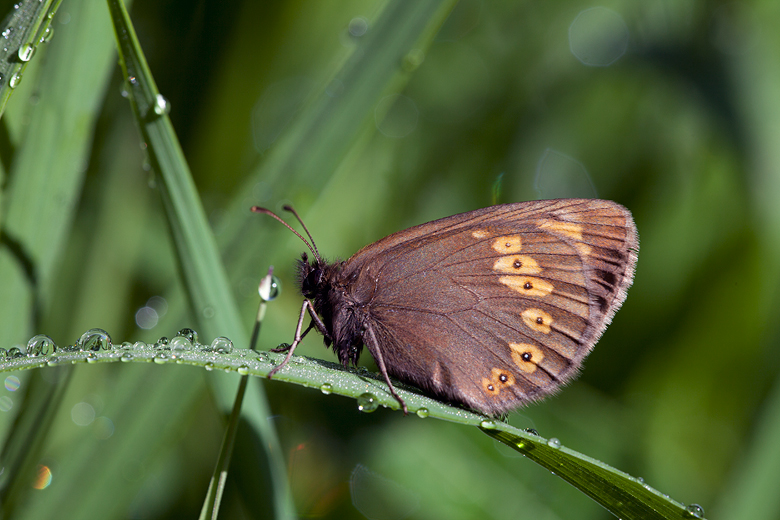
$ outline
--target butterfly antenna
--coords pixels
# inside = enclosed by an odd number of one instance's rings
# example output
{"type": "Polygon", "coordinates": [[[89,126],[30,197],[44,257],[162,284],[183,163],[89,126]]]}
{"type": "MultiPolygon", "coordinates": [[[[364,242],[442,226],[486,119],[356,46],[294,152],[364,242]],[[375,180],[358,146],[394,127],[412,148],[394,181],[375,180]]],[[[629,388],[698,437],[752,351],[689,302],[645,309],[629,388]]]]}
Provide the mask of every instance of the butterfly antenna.
{"type": "Polygon", "coordinates": [[[297,219],[300,223],[307,234],[310,240],[313,252],[319,261],[321,258],[316,247],[316,245],[311,234],[305,225],[302,219],[293,207],[289,205],[284,205],[283,208],[285,210],[292,213],[297,219]]]}
{"type": "MultiPolygon", "coordinates": [[[[252,212],[265,214],[272,217],[281,223],[286,227],[305,243],[317,260],[322,260],[317,250],[313,245],[313,239],[311,243],[286,222],[270,210],[257,206],[253,206],[251,209],[252,212]]],[[[310,238],[311,240],[311,236],[305,226],[303,226],[310,238]]],[[[293,212],[300,222],[300,218],[293,210],[293,212]]],[[[285,210],[289,208],[289,206],[285,206],[285,210]]]]}

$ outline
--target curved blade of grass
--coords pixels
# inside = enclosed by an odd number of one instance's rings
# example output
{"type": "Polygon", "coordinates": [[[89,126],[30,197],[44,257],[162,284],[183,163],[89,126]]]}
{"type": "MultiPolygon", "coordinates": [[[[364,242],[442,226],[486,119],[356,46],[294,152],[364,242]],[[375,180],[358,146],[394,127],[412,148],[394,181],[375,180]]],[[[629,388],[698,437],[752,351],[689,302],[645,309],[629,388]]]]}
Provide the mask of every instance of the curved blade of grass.
{"type": "Polygon", "coordinates": [[[548,440],[518,430],[502,423],[496,423],[487,428],[480,428],[483,432],[512,448],[569,483],[601,505],[617,517],[626,520],[668,520],[686,518],[703,518],[672,499],[637,479],[608,465],[562,446],[554,439],[548,440]]]}
{"type": "MultiPolygon", "coordinates": [[[[621,519],[664,520],[687,518],[702,518],[643,482],[595,459],[561,446],[559,442],[542,438],[486,416],[443,403],[422,394],[417,389],[395,382],[397,393],[405,400],[410,412],[422,417],[431,417],[478,427],[485,433],[507,445],[568,482],[621,519]]],[[[121,359],[147,363],[153,359],[156,363],[173,362],[206,367],[210,370],[234,371],[240,374],[264,377],[285,358],[285,354],[237,349],[229,353],[215,353],[196,345],[192,348],[173,352],[152,346],[129,346],[106,352],[76,352],[60,349],[53,355],[42,358],[29,357],[21,355],[12,360],[0,363],[0,372],[38,366],[78,363],[115,362],[121,359]]],[[[315,388],[325,394],[336,394],[355,398],[364,411],[372,411],[379,406],[399,410],[399,404],[389,392],[383,378],[364,369],[354,370],[323,360],[294,356],[288,364],[274,376],[275,380],[284,381],[315,388]]]]}
{"type": "MultiPolygon", "coordinates": [[[[217,518],[221,501],[224,491],[228,469],[234,446],[239,424],[241,407],[248,381],[248,376],[242,376],[233,408],[224,434],[223,445],[220,451],[220,455],[210,482],[206,497],[199,519],[204,520],[209,520],[217,518]]],[[[250,349],[255,350],[267,305],[267,301],[264,296],[259,307],[250,343],[250,349]]],[[[264,287],[268,290],[260,292],[270,296],[273,279],[273,267],[270,267],[268,273],[260,283],[261,288],[264,287]]]]}
{"type": "Polygon", "coordinates": [[[3,43],[0,47],[0,118],[4,112],[8,100],[15,86],[20,81],[26,66],[38,45],[52,34],[51,21],[62,0],[23,0],[7,15],[0,27],[3,43]]]}
{"type": "MultiPolygon", "coordinates": [[[[160,94],[149,69],[127,13],[120,0],[108,0],[109,10],[114,24],[121,64],[127,83],[129,99],[152,166],[161,181],[159,185],[177,251],[177,255],[194,315],[200,318],[201,328],[210,336],[230,335],[238,345],[246,347],[248,343],[218,250],[206,218],[187,164],[167,113],[169,109],[167,102],[160,94]],[[204,320],[204,311],[211,309],[212,316],[204,320]]],[[[287,478],[276,435],[266,418],[271,413],[261,391],[248,394],[249,402],[244,414],[263,440],[263,446],[267,451],[277,517],[290,518],[296,516],[287,483],[287,478]]],[[[222,378],[212,378],[217,387],[216,396],[224,410],[232,409],[235,383],[222,378]]]]}
{"type": "MultiPolygon", "coordinates": [[[[3,123],[18,128],[13,138],[15,151],[5,192],[3,231],[0,237],[0,285],[3,297],[0,301],[0,345],[12,346],[30,335],[48,301],[56,271],[67,239],[83,179],[95,122],[98,116],[100,102],[112,66],[109,32],[90,25],[105,15],[105,8],[86,2],[76,2],[70,9],[74,19],[49,46],[46,60],[36,64],[36,76],[16,88],[18,104],[4,114],[3,123]],[[39,101],[34,105],[24,103],[32,90],[39,101]],[[25,125],[18,121],[26,117],[25,125]]],[[[9,469],[2,494],[4,511],[22,500],[16,490],[25,493],[30,491],[25,471],[29,467],[24,461],[39,460],[40,450],[50,432],[44,425],[52,420],[62,387],[30,377],[28,391],[37,401],[22,408],[5,441],[2,464],[9,469]],[[13,467],[22,467],[23,471],[13,472],[13,467]]],[[[5,29],[12,28],[8,38],[28,34],[17,42],[28,41],[45,29],[51,19],[41,20],[48,8],[60,2],[32,2],[19,4],[5,29]]],[[[16,62],[12,54],[6,54],[0,67],[23,67],[18,58],[18,45],[7,48],[17,53],[16,62]]],[[[7,80],[0,87],[6,89],[4,103],[10,93],[7,80]]]]}

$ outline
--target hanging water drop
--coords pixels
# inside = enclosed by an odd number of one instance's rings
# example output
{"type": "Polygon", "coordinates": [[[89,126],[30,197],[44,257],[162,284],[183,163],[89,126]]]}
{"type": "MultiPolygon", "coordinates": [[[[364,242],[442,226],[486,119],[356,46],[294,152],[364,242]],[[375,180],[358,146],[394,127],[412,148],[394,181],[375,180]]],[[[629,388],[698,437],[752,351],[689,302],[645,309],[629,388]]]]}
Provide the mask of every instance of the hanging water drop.
{"type": "Polygon", "coordinates": [[[248,375],[249,373],[249,367],[248,367],[245,365],[240,365],[237,370],[238,374],[243,375],[248,375]]]}
{"type": "Polygon", "coordinates": [[[420,408],[416,411],[416,415],[421,418],[427,418],[429,415],[429,411],[428,409],[423,407],[424,408],[420,408]]]}
{"type": "Polygon", "coordinates": [[[17,54],[19,59],[23,62],[27,62],[30,61],[35,49],[33,45],[29,43],[25,43],[19,47],[17,54]]]}
{"type": "Polygon", "coordinates": [[[704,518],[704,509],[699,505],[694,503],[686,506],[685,510],[687,515],[692,518],[700,519],[704,518]]]}
{"type": "Polygon", "coordinates": [[[11,88],[15,88],[21,81],[21,74],[17,72],[12,75],[9,81],[9,87],[11,88]]]}
{"type": "Polygon", "coordinates": [[[50,42],[52,38],[54,33],[54,29],[51,27],[47,27],[42,35],[40,39],[40,43],[46,43],[50,42]]]}
{"type": "Polygon", "coordinates": [[[560,440],[554,437],[552,437],[547,441],[547,445],[552,448],[557,449],[561,447],[561,443],[560,440]]]}
{"type": "Polygon", "coordinates": [[[491,430],[496,428],[496,423],[492,420],[485,420],[481,421],[480,426],[481,428],[491,430]]]}
{"type": "Polygon", "coordinates": [[[366,413],[370,413],[374,411],[378,408],[378,402],[376,397],[371,393],[366,392],[362,394],[357,398],[357,402],[359,411],[366,413]]]}
{"type": "Polygon", "coordinates": [[[261,298],[265,301],[271,301],[277,298],[281,291],[281,283],[278,277],[273,274],[270,278],[266,276],[262,280],[258,288],[258,292],[261,298]]]}
{"type": "Polygon", "coordinates": [[[320,387],[321,392],[325,395],[330,395],[332,392],[332,384],[327,382],[323,383],[320,387]]]}
{"type": "Polygon", "coordinates": [[[157,94],[155,98],[154,109],[155,114],[160,116],[169,114],[171,109],[169,101],[161,94],[157,94]]]}

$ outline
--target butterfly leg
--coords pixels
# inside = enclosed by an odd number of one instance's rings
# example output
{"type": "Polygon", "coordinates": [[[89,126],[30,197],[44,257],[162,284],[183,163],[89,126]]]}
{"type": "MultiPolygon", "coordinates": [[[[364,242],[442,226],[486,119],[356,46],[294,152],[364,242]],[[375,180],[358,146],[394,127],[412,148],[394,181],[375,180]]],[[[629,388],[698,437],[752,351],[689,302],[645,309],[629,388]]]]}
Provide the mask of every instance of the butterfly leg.
{"type": "Polygon", "coordinates": [[[311,302],[307,299],[305,299],[302,306],[298,322],[296,329],[293,343],[288,347],[277,349],[271,349],[275,352],[281,352],[286,351],[287,355],[281,364],[276,367],[269,372],[268,377],[270,379],[290,361],[295,349],[308,332],[315,326],[329,338],[322,320],[317,315],[311,302]],[[312,321],[305,331],[301,333],[305,316],[308,311],[312,319],[312,321]]]}
{"type": "Polygon", "coordinates": [[[371,344],[368,348],[375,359],[380,370],[380,372],[383,376],[389,388],[391,394],[399,403],[403,409],[404,415],[408,415],[408,409],[406,404],[402,398],[397,394],[388,374],[380,349],[373,330],[369,324],[367,331],[371,344]]]}

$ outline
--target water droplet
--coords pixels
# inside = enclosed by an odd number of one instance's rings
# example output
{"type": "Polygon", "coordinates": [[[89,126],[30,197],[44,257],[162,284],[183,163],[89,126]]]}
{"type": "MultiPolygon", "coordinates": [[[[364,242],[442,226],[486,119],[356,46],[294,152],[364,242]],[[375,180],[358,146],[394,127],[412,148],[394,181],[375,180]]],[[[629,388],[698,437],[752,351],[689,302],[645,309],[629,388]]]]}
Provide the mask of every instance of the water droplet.
{"type": "Polygon", "coordinates": [[[326,395],[330,395],[332,392],[332,384],[327,382],[323,384],[320,387],[321,392],[326,395]]]}
{"type": "Polygon", "coordinates": [[[50,42],[52,38],[54,33],[54,29],[51,27],[47,27],[42,35],[40,39],[40,43],[46,43],[50,42]]]}
{"type": "Polygon", "coordinates": [[[168,362],[170,358],[169,354],[163,353],[159,353],[154,356],[153,361],[158,364],[164,364],[168,362]]]}
{"type": "Polygon", "coordinates": [[[243,375],[248,375],[249,373],[249,367],[248,367],[245,365],[240,365],[237,370],[238,374],[243,375]]]}
{"type": "Polygon", "coordinates": [[[8,356],[8,352],[6,349],[2,348],[0,348],[0,362],[5,360],[8,356]]]}
{"type": "Polygon", "coordinates": [[[25,43],[19,47],[17,54],[19,58],[22,62],[29,62],[34,52],[34,46],[29,43],[25,43]]]}
{"type": "Polygon", "coordinates": [[[378,408],[378,404],[376,396],[371,393],[366,392],[362,394],[357,398],[357,402],[359,411],[366,413],[370,413],[374,411],[378,408]]]}
{"type": "Polygon", "coordinates": [[[91,351],[90,350],[87,354],[86,359],[87,363],[95,363],[99,360],[98,359],[95,353],[91,351]]]}
{"type": "Polygon", "coordinates": [[[161,336],[154,345],[155,348],[164,348],[168,346],[169,341],[167,337],[163,336],[161,336]]]}
{"type": "Polygon", "coordinates": [[[192,350],[193,346],[189,339],[183,336],[174,336],[169,343],[169,347],[173,350],[181,352],[182,351],[187,351],[192,350]]]}
{"type": "Polygon", "coordinates": [[[23,357],[23,353],[22,352],[18,347],[11,347],[8,351],[8,358],[11,359],[15,359],[23,357]]]}
{"type": "Polygon", "coordinates": [[[9,86],[10,88],[14,88],[20,84],[21,80],[21,74],[17,72],[12,75],[9,81],[9,86]]]}
{"type": "Polygon", "coordinates": [[[561,447],[561,443],[560,440],[554,437],[552,437],[547,441],[547,445],[552,448],[557,449],[561,447]]]}
{"type": "Polygon", "coordinates": [[[267,362],[268,360],[269,359],[267,354],[263,352],[261,352],[257,354],[257,360],[261,362],[267,362]]]}
{"type": "Polygon", "coordinates": [[[231,353],[233,349],[233,345],[231,340],[225,337],[216,337],[212,342],[210,346],[211,350],[217,353],[226,354],[231,353]]]}
{"type": "Polygon", "coordinates": [[[118,347],[120,349],[127,350],[133,348],[133,343],[132,343],[128,341],[124,341],[126,342],[122,342],[118,347]]]}
{"type": "Polygon", "coordinates": [[[492,420],[485,420],[481,421],[480,426],[481,428],[490,430],[496,428],[496,423],[492,420]]]}
{"type": "Polygon", "coordinates": [[[183,328],[177,332],[176,337],[183,337],[189,340],[193,345],[198,342],[199,337],[197,332],[190,328],[183,328]]]}
{"type": "Polygon", "coordinates": [[[3,38],[8,39],[9,39],[10,36],[12,32],[12,28],[6,28],[2,33],[3,38]]]}
{"type": "Polygon", "coordinates": [[[129,353],[124,353],[120,358],[121,362],[129,362],[133,360],[133,355],[129,353]]]}
{"type": "Polygon", "coordinates": [[[429,415],[429,411],[428,409],[423,407],[424,408],[420,408],[416,411],[416,415],[421,418],[427,418],[429,415]]]}
{"type": "Polygon", "coordinates": [[[273,274],[270,278],[267,276],[262,279],[258,288],[258,292],[261,298],[265,301],[272,301],[278,297],[281,291],[281,283],[278,277],[273,274]]]}
{"type": "Polygon", "coordinates": [[[685,511],[689,517],[694,518],[704,518],[704,509],[699,505],[694,503],[686,506],[685,511]]]}
{"type": "Polygon", "coordinates": [[[526,428],[524,431],[529,434],[532,435],[539,437],[540,436],[538,432],[533,428],[526,428]]]}
{"type": "Polygon", "coordinates": [[[137,78],[134,76],[129,76],[128,78],[128,82],[132,85],[136,85],[137,83],[137,78]]]}
{"type": "Polygon", "coordinates": [[[85,332],[78,341],[77,345],[80,351],[104,351],[111,350],[113,347],[112,341],[110,336],[104,329],[94,328],[85,332]]]}
{"type": "Polygon", "coordinates": [[[169,114],[171,108],[170,103],[162,94],[157,94],[154,105],[154,110],[155,114],[160,115],[160,116],[169,114]]]}
{"type": "Polygon", "coordinates": [[[145,342],[139,341],[137,342],[135,342],[133,346],[134,349],[144,349],[148,347],[148,346],[145,342]]]}
{"type": "Polygon", "coordinates": [[[209,362],[205,364],[204,367],[207,371],[212,371],[214,368],[214,364],[210,362],[209,362]]]}
{"type": "Polygon", "coordinates": [[[43,334],[40,334],[33,337],[28,341],[26,351],[28,357],[33,357],[46,356],[52,354],[56,351],[56,346],[53,340],[49,337],[43,334]]]}

